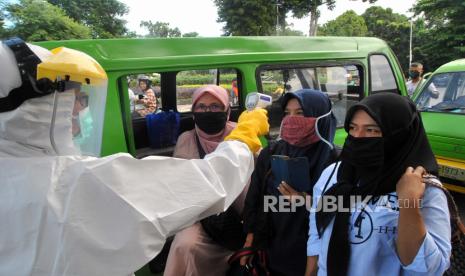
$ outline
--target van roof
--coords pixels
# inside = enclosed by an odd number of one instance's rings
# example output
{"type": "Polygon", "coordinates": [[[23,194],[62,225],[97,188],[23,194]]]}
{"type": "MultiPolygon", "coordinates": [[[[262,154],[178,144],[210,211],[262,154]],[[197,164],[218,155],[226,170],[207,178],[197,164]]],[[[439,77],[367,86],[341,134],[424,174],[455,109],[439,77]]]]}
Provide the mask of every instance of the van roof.
{"type": "Polygon", "coordinates": [[[438,73],[455,72],[465,71],[465,58],[461,59],[460,59],[449,62],[439,67],[434,73],[438,73]]]}
{"type": "Polygon", "coordinates": [[[37,42],[36,44],[50,49],[62,46],[80,50],[95,58],[104,68],[107,72],[132,69],[139,70],[146,68],[161,67],[167,68],[183,66],[209,64],[228,64],[267,61],[308,60],[311,53],[313,59],[363,58],[372,52],[386,52],[390,49],[384,41],[376,38],[360,37],[261,37],[226,37],[204,38],[165,38],[111,39],[76,40],[37,42]]]}

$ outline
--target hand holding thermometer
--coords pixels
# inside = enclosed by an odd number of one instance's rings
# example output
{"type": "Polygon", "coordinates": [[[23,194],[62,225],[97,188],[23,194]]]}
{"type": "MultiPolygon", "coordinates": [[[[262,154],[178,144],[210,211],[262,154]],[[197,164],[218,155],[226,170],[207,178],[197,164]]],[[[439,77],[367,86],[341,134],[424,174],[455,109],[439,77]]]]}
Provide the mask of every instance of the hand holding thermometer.
{"type": "MultiPolygon", "coordinates": [[[[245,106],[248,112],[255,109],[258,108],[265,108],[272,105],[272,97],[268,95],[256,92],[252,92],[248,94],[247,95],[245,102],[245,106]]],[[[315,130],[318,137],[320,137],[321,141],[322,141],[329,146],[331,150],[334,148],[333,144],[327,140],[323,137],[321,135],[319,132],[318,125],[318,121],[323,118],[327,116],[331,116],[332,110],[328,110],[330,111],[323,115],[318,117],[315,124],[315,130]]],[[[259,137],[260,140],[263,147],[267,146],[267,140],[263,137],[259,137]]]]}
{"type": "Polygon", "coordinates": [[[256,92],[251,92],[253,93],[248,93],[246,97],[245,106],[248,111],[254,110],[256,108],[266,108],[266,107],[271,105],[272,103],[272,97],[268,95],[256,92]]]}
{"type": "MultiPolygon", "coordinates": [[[[265,108],[272,105],[272,97],[268,95],[256,92],[252,92],[247,94],[245,102],[245,106],[247,110],[247,111],[251,111],[257,108],[265,108]]],[[[268,143],[266,138],[262,136],[259,137],[262,147],[266,147],[268,143]]]]}

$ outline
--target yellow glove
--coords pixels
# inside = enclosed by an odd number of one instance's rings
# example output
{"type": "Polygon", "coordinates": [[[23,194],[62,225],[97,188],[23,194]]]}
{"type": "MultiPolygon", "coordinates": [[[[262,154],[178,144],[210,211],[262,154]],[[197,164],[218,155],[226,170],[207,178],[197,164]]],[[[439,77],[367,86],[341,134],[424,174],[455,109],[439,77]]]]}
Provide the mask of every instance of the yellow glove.
{"type": "Polygon", "coordinates": [[[269,132],[269,125],[268,121],[267,112],[265,109],[257,109],[250,111],[245,111],[240,115],[237,126],[224,140],[238,140],[246,144],[253,153],[257,152],[261,147],[260,141],[258,137],[266,134],[269,132]]]}

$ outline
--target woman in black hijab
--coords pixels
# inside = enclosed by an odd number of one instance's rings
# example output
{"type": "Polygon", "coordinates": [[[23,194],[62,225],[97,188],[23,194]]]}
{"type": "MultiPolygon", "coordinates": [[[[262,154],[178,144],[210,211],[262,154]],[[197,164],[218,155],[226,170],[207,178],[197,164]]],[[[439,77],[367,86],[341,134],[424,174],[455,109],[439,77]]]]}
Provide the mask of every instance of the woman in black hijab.
{"type": "MultiPolygon", "coordinates": [[[[450,239],[450,223],[446,197],[442,190],[434,187],[425,186],[423,179],[437,173],[437,164],[426,136],[419,113],[410,99],[391,93],[380,93],[368,97],[351,107],[346,116],[345,129],[349,134],[345,142],[341,155],[341,162],[332,165],[325,170],[314,188],[313,206],[317,209],[317,202],[321,203],[322,208],[312,213],[311,218],[316,215],[316,225],[311,223],[307,252],[309,258],[307,274],[310,275],[318,254],[318,275],[442,275],[449,265],[449,258],[451,250],[450,239]],[[325,208],[330,198],[336,199],[337,210],[325,208]],[[361,200],[354,203],[354,196],[359,196],[361,200]]],[[[440,184],[439,180],[433,177],[433,181],[440,184]]]]}

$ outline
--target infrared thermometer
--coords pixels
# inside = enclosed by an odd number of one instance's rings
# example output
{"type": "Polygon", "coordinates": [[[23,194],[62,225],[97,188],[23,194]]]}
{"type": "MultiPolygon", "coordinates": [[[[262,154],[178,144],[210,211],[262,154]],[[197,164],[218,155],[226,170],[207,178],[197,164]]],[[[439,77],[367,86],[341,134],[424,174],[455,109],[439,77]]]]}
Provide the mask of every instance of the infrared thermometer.
{"type": "MultiPolygon", "coordinates": [[[[256,92],[253,92],[246,95],[245,106],[247,110],[247,111],[251,111],[257,108],[265,108],[272,105],[272,97],[268,95],[256,92]]],[[[259,137],[262,147],[265,147],[269,144],[264,136],[259,137]]]]}
{"type": "Polygon", "coordinates": [[[256,92],[253,92],[246,95],[245,106],[248,111],[255,110],[253,109],[260,108],[265,108],[272,105],[272,97],[268,95],[256,92]]]}

